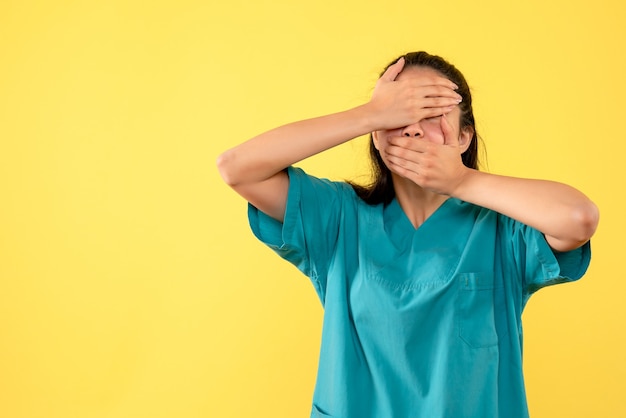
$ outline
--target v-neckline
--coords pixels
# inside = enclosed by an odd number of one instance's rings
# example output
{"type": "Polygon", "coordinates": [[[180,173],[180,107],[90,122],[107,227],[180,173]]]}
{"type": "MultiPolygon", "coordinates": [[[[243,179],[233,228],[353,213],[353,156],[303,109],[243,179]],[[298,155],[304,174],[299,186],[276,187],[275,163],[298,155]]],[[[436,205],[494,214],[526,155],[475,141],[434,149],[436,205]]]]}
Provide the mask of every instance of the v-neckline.
{"type": "Polygon", "coordinates": [[[445,217],[452,207],[456,206],[457,199],[451,198],[447,199],[429,216],[425,220],[419,227],[415,228],[401,206],[396,197],[387,206],[384,211],[384,217],[385,229],[394,243],[400,247],[405,247],[413,240],[424,235],[434,240],[441,236],[441,228],[442,224],[437,222],[438,218],[445,217]],[[431,225],[436,228],[438,234],[429,234],[429,230],[432,229],[431,225]]]}
{"type": "Polygon", "coordinates": [[[417,227],[415,227],[398,201],[396,196],[388,206],[389,214],[395,217],[396,216],[402,220],[401,222],[406,224],[407,228],[410,227],[415,233],[430,221],[429,220],[434,217],[432,216],[437,216],[438,212],[442,211],[447,204],[452,200],[452,198],[448,198],[441,203],[424,221],[422,224],[417,227]]]}

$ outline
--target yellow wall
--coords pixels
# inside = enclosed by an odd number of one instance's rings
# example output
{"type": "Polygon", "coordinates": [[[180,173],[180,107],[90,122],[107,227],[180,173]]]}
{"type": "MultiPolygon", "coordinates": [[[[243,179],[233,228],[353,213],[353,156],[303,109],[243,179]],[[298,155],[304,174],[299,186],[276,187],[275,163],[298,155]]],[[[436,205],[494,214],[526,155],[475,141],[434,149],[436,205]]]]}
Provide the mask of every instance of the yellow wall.
{"type": "MultiPolygon", "coordinates": [[[[626,93],[626,7],[621,0],[387,2],[366,0],[266,1],[223,0],[129,1],[3,1],[0,5],[0,417],[13,418],[307,417],[315,376],[322,311],[309,281],[255,240],[248,229],[244,202],[221,183],[214,164],[217,154],[257,133],[284,122],[343,109],[367,100],[380,68],[403,51],[423,49],[446,56],[465,73],[475,94],[478,128],[487,144],[490,172],[565,181],[585,191],[601,207],[601,224],[593,243],[594,261],[582,282],[546,289],[532,299],[525,314],[526,348],[525,365],[530,406],[533,417],[625,417],[626,354],[623,251],[626,173],[624,113],[626,93]]],[[[334,178],[355,178],[363,167],[364,143],[362,139],[301,164],[313,173],[334,178]]]]}

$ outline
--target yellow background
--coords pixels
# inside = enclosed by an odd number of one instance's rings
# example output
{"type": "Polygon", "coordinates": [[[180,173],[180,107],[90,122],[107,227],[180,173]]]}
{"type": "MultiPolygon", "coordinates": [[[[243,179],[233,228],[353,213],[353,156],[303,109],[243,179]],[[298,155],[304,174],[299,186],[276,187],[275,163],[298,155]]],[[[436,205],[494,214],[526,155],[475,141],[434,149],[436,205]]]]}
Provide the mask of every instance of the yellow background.
{"type": "MultiPolygon", "coordinates": [[[[601,223],[593,242],[593,262],[583,281],[541,291],[530,302],[525,313],[525,366],[530,410],[534,417],[625,417],[626,366],[624,249],[626,165],[624,116],[626,93],[626,7],[621,0],[444,1],[391,2],[364,0],[61,1],[3,0],[0,4],[0,418],[308,417],[316,370],[322,310],[309,281],[255,240],[248,230],[245,203],[222,183],[215,167],[216,155],[261,131],[289,121],[345,109],[368,99],[379,70],[392,58],[407,51],[423,49],[447,57],[464,72],[473,88],[478,127],[488,151],[490,172],[553,179],[572,184],[587,193],[601,207],[601,223]]],[[[364,169],[365,143],[363,138],[301,164],[312,173],[337,179],[355,179],[364,169]]]]}

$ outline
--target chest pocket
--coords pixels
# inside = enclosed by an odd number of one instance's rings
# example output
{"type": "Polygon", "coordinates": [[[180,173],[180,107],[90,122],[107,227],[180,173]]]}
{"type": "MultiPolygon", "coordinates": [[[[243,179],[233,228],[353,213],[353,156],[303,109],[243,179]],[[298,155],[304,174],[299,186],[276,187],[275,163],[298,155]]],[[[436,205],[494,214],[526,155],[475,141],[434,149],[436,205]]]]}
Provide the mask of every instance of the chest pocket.
{"type": "Polygon", "coordinates": [[[459,336],[470,348],[484,348],[498,345],[498,337],[495,318],[496,308],[497,288],[494,283],[494,273],[486,273],[462,273],[457,276],[459,288],[457,302],[458,324],[459,336]]]}

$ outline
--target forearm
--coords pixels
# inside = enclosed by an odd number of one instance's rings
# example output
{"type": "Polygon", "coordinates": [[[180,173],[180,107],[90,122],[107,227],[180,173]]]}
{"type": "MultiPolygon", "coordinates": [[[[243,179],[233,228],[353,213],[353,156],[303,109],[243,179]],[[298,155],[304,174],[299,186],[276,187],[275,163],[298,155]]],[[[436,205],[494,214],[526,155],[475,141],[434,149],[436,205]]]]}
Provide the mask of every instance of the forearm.
{"type": "Polygon", "coordinates": [[[346,111],[292,123],[271,130],[255,137],[242,144],[223,153],[218,160],[220,171],[226,182],[231,185],[254,183],[264,181],[292,164],[372,131],[371,123],[367,107],[363,105],[346,111]]]}
{"type": "Polygon", "coordinates": [[[566,251],[578,247],[588,241],[597,227],[599,215],[597,207],[581,192],[565,184],[549,181],[500,176],[468,169],[464,179],[454,193],[455,197],[493,210],[533,227],[543,233],[553,249],[560,251],[566,251]]]}

